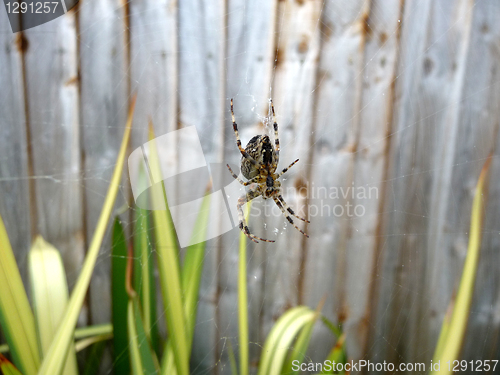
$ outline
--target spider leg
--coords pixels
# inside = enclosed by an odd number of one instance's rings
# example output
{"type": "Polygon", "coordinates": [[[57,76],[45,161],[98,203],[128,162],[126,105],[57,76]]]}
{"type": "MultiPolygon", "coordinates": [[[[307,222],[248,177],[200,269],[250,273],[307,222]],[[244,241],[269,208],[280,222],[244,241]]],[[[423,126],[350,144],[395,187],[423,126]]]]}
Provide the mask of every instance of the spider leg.
{"type": "Polygon", "coordinates": [[[277,124],[275,115],[274,106],[272,100],[271,101],[271,106],[273,118],[273,124],[275,139],[275,152],[278,160],[279,160],[280,146],[279,142],[278,129],[278,124],[277,124]]]}
{"type": "Polygon", "coordinates": [[[299,228],[296,225],[293,221],[293,220],[283,206],[280,200],[276,197],[273,198],[275,202],[281,210],[288,221],[301,233],[308,238],[309,238],[309,235],[308,235],[299,228]]]}
{"type": "Polygon", "coordinates": [[[273,240],[269,240],[261,238],[251,233],[247,225],[242,207],[245,204],[260,195],[259,191],[254,190],[250,190],[248,193],[240,197],[237,204],[239,223],[239,227],[248,238],[254,242],[258,244],[258,240],[266,242],[276,242],[273,240]]]}
{"type": "Polygon", "coordinates": [[[310,221],[298,216],[294,212],[288,205],[282,196],[283,195],[279,195],[277,198],[280,200],[286,210],[292,215],[298,219],[303,221],[307,223],[310,223],[310,221]]]}
{"type": "Polygon", "coordinates": [[[241,153],[246,159],[250,161],[252,165],[257,165],[257,162],[247,153],[243,147],[242,148],[240,137],[239,139],[239,134],[235,120],[235,118],[233,110],[233,99],[231,99],[231,110],[233,129],[236,137],[237,143],[237,145],[241,153]]]}
{"type": "Polygon", "coordinates": [[[238,182],[244,186],[247,186],[255,182],[261,176],[257,176],[246,182],[240,179],[232,170],[229,165],[228,163],[227,166],[227,167],[233,178],[235,178],[238,182]]]}
{"type": "Polygon", "coordinates": [[[276,178],[278,178],[285,173],[294,165],[300,160],[298,159],[297,159],[286,168],[285,168],[278,174],[276,178]]]}

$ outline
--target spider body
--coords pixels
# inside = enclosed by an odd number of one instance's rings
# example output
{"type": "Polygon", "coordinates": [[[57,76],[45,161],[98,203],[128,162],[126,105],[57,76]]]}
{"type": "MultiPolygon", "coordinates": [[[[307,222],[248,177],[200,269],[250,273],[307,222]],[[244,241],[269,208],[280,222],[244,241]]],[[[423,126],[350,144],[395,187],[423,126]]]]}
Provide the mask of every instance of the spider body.
{"type": "Polygon", "coordinates": [[[267,176],[275,172],[277,167],[278,161],[277,156],[268,135],[257,135],[250,140],[245,149],[246,153],[258,164],[254,164],[246,157],[242,155],[241,164],[241,170],[244,177],[250,180],[251,179],[262,173],[266,173],[267,176]]]}
{"type": "Polygon", "coordinates": [[[298,216],[294,212],[286,203],[282,195],[281,183],[277,179],[282,175],[292,166],[299,161],[297,159],[287,168],[283,169],[280,173],[275,173],[279,162],[279,152],[280,150],[278,132],[278,125],[275,119],[274,107],[271,100],[271,105],[273,117],[273,125],[275,136],[274,148],[268,135],[256,135],[250,140],[245,149],[242,148],[233,110],[233,101],[231,98],[231,111],[233,124],[233,128],[236,138],[238,147],[242,155],[241,162],[241,173],[250,181],[244,182],[227,166],[233,177],[244,186],[251,185],[249,191],[243,196],[239,198],[237,206],[239,219],[239,228],[253,241],[258,243],[258,240],[269,242],[275,242],[272,240],[267,240],[251,234],[244,217],[242,206],[249,201],[261,195],[265,199],[273,199],[289,222],[299,231],[308,238],[308,235],[296,226],[289,214],[303,221],[309,223],[309,221],[298,216]]]}

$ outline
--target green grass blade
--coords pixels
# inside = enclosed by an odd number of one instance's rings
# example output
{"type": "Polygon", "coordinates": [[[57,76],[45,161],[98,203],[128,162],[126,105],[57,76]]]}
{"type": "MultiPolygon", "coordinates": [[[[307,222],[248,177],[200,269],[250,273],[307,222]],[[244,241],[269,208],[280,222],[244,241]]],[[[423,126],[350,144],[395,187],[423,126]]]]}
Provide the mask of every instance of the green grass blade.
{"type": "Polygon", "coordinates": [[[341,326],[339,327],[336,325],[331,321],[329,319],[322,315],[321,318],[322,321],[329,330],[339,339],[343,332],[342,331],[341,326]]]}
{"type": "Polygon", "coordinates": [[[259,367],[258,375],[269,375],[280,374],[287,353],[295,337],[302,328],[315,317],[315,312],[306,306],[299,306],[289,310],[278,320],[269,334],[265,342],[259,367]]]}
{"type": "Polygon", "coordinates": [[[159,368],[158,361],[145,332],[137,298],[136,297],[129,300],[128,309],[128,334],[130,339],[129,343],[129,347],[132,366],[132,373],[136,375],[153,375],[159,373],[159,368]]]}
{"type": "MultiPolygon", "coordinates": [[[[144,319],[144,327],[150,338],[153,348],[158,355],[160,344],[156,313],[156,299],[153,257],[151,257],[152,251],[150,236],[150,225],[148,211],[147,211],[136,206],[134,213],[135,218],[134,235],[134,290],[138,292],[141,307],[144,319]]],[[[147,181],[146,174],[141,163],[139,167],[138,184],[143,186],[147,181]]],[[[140,191],[146,190],[143,195],[147,193],[147,189],[140,187],[140,191]]]]}
{"type": "Polygon", "coordinates": [[[65,358],[62,354],[66,352],[69,347],[72,340],[75,327],[90,281],[91,277],[99,252],[100,247],[111,215],[121,179],[126,152],[129,139],[135,102],[135,96],[130,107],[122,142],[111,181],[99,219],[98,223],[83,265],[82,269],[70,298],[67,310],[52,344],[47,355],[44,360],[40,369],[39,375],[59,375],[63,365],[62,358],[65,358]]]}
{"type": "Polygon", "coordinates": [[[453,307],[455,302],[455,298],[454,296],[450,302],[447,312],[444,317],[442,325],[441,330],[436,347],[433,358],[434,363],[440,360],[440,357],[443,351],[443,349],[446,343],[450,325],[452,313],[453,313],[453,307]]]}
{"type": "MultiPolygon", "coordinates": [[[[79,340],[75,342],[75,348],[76,352],[79,352],[94,344],[101,342],[104,342],[113,338],[113,334],[101,334],[103,335],[99,335],[93,336],[79,340]]],[[[118,370],[114,372],[118,373],[118,370]]]]}
{"type": "Polygon", "coordinates": [[[74,338],[77,339],[81,339],[86,337],[98,335],[113,334],[113,328],[112,324],[108,323],[106,324],[102,324],[90,326],[79,328],[76,329],[74,333],[74,338]]]}
{"type": "Polygon", "coordinates": [[[136,337],[138,336],[134,319],[134,311],[133,302],[130,298],[128,305],[128,311],[127,315],[128,319],[128,335],[130,339],[129,342],[129,347],[132,372],[133,375],[143,375],[143,368],[141,355],[138,342],[136,337]]]}
{"type": "Polygon", "coordinates": [[[0,355],[0,372],[5,375],[22,375],[22,374],[11,362],[7,360],[8,359],[1,354],[0,355]]]}
{"type": "MultiPolygon", "coordinates": [[[[338,339],[337,342],[330,352],[325,362],[326,362],[332,365],[332,367],[339,363],[345,365],[347,360],[345,352],[345,333],[342,333],[338,339]]],[[[345,374],[344,370],[337,372],[333,372],[337,369],[335,367],[330,371],[324,372],[321,374],[345,374]]],[[[342,365],[342,369],[346,368],[342,365]]]]}
{"type": "Polygon", "coordinates": [[[228,356],[230,364],[231,372],[232,375],[238,375],[237,365],[235,356],[233,348],[230,340],[228,340],[228,356]]]}
{"type": "MultiPolygon", "coordinates": [[[[249,369],[249,343],[248,310],[248,301],[247,270],[247,257],[246,252],[247,236],[240,230],[239,251],[238,286],[238,312],[239,334],[239,344],[240,346],[239,350],[240,356],[240,375],[248,375],[249,369]]],[[[251,202],[247,202],[246,221],[248,222],[251,209],[251,202]]]]}
{"type": "Polygon", "coordinates": [[[137,209],[136,234],[136,239],[138,248],[134,247],[135,257],[136,261],[141,261],[137,268],[133,268],[137,271],[137,278],[134,273],[135,285],[139,287],[138,291],[144,318],[144,323],[145,329],[150,338],[155,352],[159,353],[159,335],[157,323],[156,306],[156,294],[154,274],[154,268],[153,257],[151,257],[152,252],[151,241],[149,235],[149,219],[146,211],[141,209],[137,209]]]}
{"type": "Polygon", "coordinates": [[[199,212],[194,228],[192,238],[192,243],[196,243],[187,248],[182,271],[182,283],[184,299],[184,305],[186,313],[186,323],[189,348],[192,342],[196,320],[196,310],[205,254],[206,242],[201,240],[205,239],[207,230],[210,210],[210,187],[208,187],[199,212]]]}
{"type": "Polygon", "coordinates": [[[85,366],[83,370],[83,375],[94,375],[99,373],[99,366],[101,362],[105,347],[106,347],[106,341],[101,341],[93,345],[88,354],[86,359],[85,366]]]}
{"type": "Polygon", "coordinates": [[[128,254],[127,243],[122,225],[117,217],[113,225],[112,244],[111,284],[112,296],[112,319],[114,336],[113,337],[113,361],[116,374],[126,374],[130,373],[130,364],[128,356],[127,329],[128,295],[125,287],[126,271],[128,254]]]}
{"type": "MultiPolygon", "coordinates": [[[[180,276],[180,270],[178,254],[179,250],[171,216],[169,210],[163,183],[158,183],[156,187],[151,188],[151,196],[153,203],[153,207],[161,207],[164,203],[166,206],[166,210],[153,210],[156,245],[156,251],[158,258],[158,267],[160,276],[162,295],[165,309],[166,321],[169,334],[169,341],[173,342],[172,346],[174,354],[175,364],[179,375],[189,375],[189,355],[188,342],[187,337],[180,276]]],[[[149,164],[153,181],[162,181],[161,173],[152,126],[150,124],[150,138],[151,154],[149,158],[149,164]]]]}
{"type": "Polygon", "coordinates": [[[487,175],[492,158],[490,154],[481,172],[477,185],[472,208],[469,243],[463,271],[451,318],[449,325],[445,318],[442,329],[446,335],[440,335],[437,357],[441,364],[440,371],[431,373],[440,374],[451,374],[452,372],[447,362],[453,363],[453,361],[458,359],[466,330],[472,298],[479,257],[482,231],[481,231],[484,209],[483,192],[487,175]]]}
{"type": "MultiPolygon", "coordinates": [[[[38,236],[35,241],[30,251],[28,260],[33,304],[40,347],[42,355],[47,353],[59,326],[61,320],[67,307],[68,299],[68,288],[66,282],[66,277],[62,260],[59,251],[40,236],[38,236]]],[[[63,372],[64,375],[77,374],[78,370],[75,347],[73,343],[71,342],[63,372]]]]}
{"type": "MultiPolygon", "coordinates": [[[[188,350],[188,356],[190,356],[196,321],[197,304],[205,254],[206,242],[197,242],[205,239],[208,225],[210,206],[210,195],[208,194],[211,186],[209,185],[202,203],[194,228],[191,243],[195,243],[187,248],[181,275],[181,280],[184,298],[184,308],[186,319],[186,330],[188,350]]],[[[162,374],[167,375],[173,375],[177,374],[174,362],[172,342],[168,341],[162,367],[162,374]]]]}
{"type": "MultiPolygon", "coordinates": [[[[113,331],[112,324],[101,324],[99,325],[89,326],[85,327],[77,328],[74,333],[75,340],[83,339],[88,338],[92,339],[92,343],[110,339],[113,337],[113,331]]],[[[0,353],[5,353],[9,352],[9,348],[7,344],[3,344],[5,345],[0,345],[0,353]]],[[[83,347],[79,344],[82,340],[76,342],[75,347],[76,352],[82,350],[89,345],[83,347]]]]}
{"type": "Polygon", "coordinates": [[[0,216],[0,285],[2,286],[0,290],[0,323],[10,349],[11,355],[16,366],[26,375],[32,375],[36,374],[40,363],[40,359],[37,342],[34,318],[11,247],[2,218],[0,216]]]}

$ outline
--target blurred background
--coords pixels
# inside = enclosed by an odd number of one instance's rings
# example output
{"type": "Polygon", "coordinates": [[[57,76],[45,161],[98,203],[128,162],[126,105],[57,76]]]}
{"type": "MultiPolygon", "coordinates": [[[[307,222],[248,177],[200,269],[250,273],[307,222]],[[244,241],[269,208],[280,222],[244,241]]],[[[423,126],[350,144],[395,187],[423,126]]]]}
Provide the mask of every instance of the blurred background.
{"type": "MultiPolygon", "coordinates": [[[[349,358],[396,363],[431,362],[444,315],[457,289],[467,248],[472,200],[478,175],[488,155],[493,152],[478,274],[462,358],[468,360],[500,358],[500,167],[497,159],[500,113],[500,3],[496,0],[130,0],[83,0],[56,20],[13,34],[4,10],[0,8],[0,210],[25,281],[28,252],[33,237],[39,233],[62,252],[70,287],[74,285],[106,194],[124,128],[131,95],[138,93],[130,152],[147,141],[148,117],[153,119],[156,135],[195,125],[207,162],[240,164],[233,131],[228,100],[234,98],[236,118],[244,145],[252,136],[270,132],[265,120],[272,97],[280,129],[281,169],[300,158],[283,182],[288,204],[311,218],[308,240],[278,216],[265,215],[263,210],[249,222],[254,233],[277,242],[248,245],[250,364],[255,367],[266,336],[277,318],[290,307],[305,303],[313,308],[326,296],[323,313],[334,321],[344,323],[349,358]],[[374,188],[376,197],[341,196],[325,199],[318,190],[374,188]],[[363,205],[363,215],[321,213],[323,205],[363,205]]],[[[238,228],[208,242],[191,368],[199,374],[224,374],[230,372],[227,351],[228,339],[237,352],[237,276],[238,228]]],[[[110,322],[110,245],[107,233],[79,324],[110,322]]],[[[115,208],[130,235],[135,207],[126,173],[115,208]]],[[[312,360],[323,361],[335,340],[329,331],[318,324],[308,353],[312,360]]],[[[109,373],[111,364],[102,364],[102,373],[109,373]]],[[[182,163],[183,155],[178,155],[171,163],[182,163]]],[[[203,191],[206,183],[192,181],[203,191]]],[[[159,324],[165,323],[160,309],[159,324]]]]}

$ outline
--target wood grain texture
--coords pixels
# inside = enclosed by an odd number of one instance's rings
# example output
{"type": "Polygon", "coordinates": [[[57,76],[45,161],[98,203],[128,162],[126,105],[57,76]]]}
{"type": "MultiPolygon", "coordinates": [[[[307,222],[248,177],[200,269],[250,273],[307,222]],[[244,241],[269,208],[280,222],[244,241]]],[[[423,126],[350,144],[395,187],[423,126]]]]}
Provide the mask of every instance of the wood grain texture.
{"type": "MultiPolygon", "coordinates": [[[[451,2],[436,4],[409,2],[405,11],[402,39],[402,62],[399,69],[398,93],[402,96],[397,107],[390,182],[388,192],[391,196],[384,268],[384,294],[379,303],[379,318],[384,318],[385,323],[375,322],[380,331],[378,350],[374,355],[398,361],[430,360],[447,306],[458,284],[468,240],[468,230],[473,190],[483,162],[494,146],[495,124],[489,123],[471,137],[470,132],[479,118],[474,111],[478,99],[477,82],[485,82],[481,76],[469,82],[474,68],[471,39],[474,32],[474,13],[485,4],[475,6],[471,1],[451,2]],[[423,27],[428,30],[427,39],[415,44],[412,49],[403,43],[423,27]],[[416,21],[416,13],[426,22],[416,21]],[[477,143],[485,146],[478,150],[477,143]]],[[[488,69],[480,69],[481,74],[490,74],[488,69]]]]}
{"type": "Polygon", "coordinates": [[[13,34],[10,28],[6,13],[0,11],[0,88],[0,127],[2,131],[2,137],[0,137],[0,179],[0,212],[24,282],[27,283],[27,271],[26,264],[27,256],[31,243],[31,213],[29,192],[28,145],[24,95],[22,58],[20,34],[13,34]]]}
{"type": "MultiPolygon", "coordinates": [[[[453,285],[455,291],[458,286],[458,275],[462,270],[465,257],[464,249],[468,242],[468,237],[472,200],[480,170],[488,153],[493,152],[498,156],[498,135],[500,112],[498,104],[500,99],[500,88],[498,66],[500,39],[500,28],[494,21],[500,14],[500,4],[493,2],[477,2],[472,9],[469,49],[465,58],[463,91],[459,107],[459,118],[457,122],[456,150],[452,160],[453,170],[442,244],[446,251],[452,266],[441,271],[441,278],[453,285]]],[[[498,358],[498,338],[494,332],[499,332],[497,274],[493,269],[499,262],[496,231],[492,229],[498,226],[497,207],[499,180],[497,161],[491,171],[489,185],[489,194],[485,196],[486,210],[481,251],[481,259],[475,286],[475,292],[467,334],[477,338],[466,341],[462,352],[465,360],[498,358]]],[[[427,293],[433,292],[429,288],[427,293]]]]}
{"type": "MultiPolygon", "coordinates": [[[[402,331],[415,306],[410,299],[419,296],[415,291],[422,279],[418,274],[424,264],[415,264],[423,258],[415,256],[416,250],[410,246],[418,235],[425,232],[423,228],[416,229],[424,216],[422,201],[415,199],[416,191],[421,192],[427,181],[421,177],[420,169],[429,170],[428,150],[419,156],[419,161],[427,163],[427,167],[415,168],[412,158],[416,150],[422,150],[422,145],[433,140],[432,135],[420,140],[418,149],[412,142],[417,142],[417,136],[411,137],[421,129],[434,130],[430,127],[422,128],[416,125],[421,117],[416,119],[409,116],[421,116],[419,111],[413,111],[414,106],[425,108],[420,102],[422,96],[420,92],[419,80],[422,75],[424,55],[427,43],[422,34],[427,28],[430,22],[431,2],[405,2],[405,14],[402,20],[401,53],[396,86],[396,104],[392,138],[391,169],[387,189],[387,237],[383,247],[383,261],[380,298],[378,303],[379,309],[375,325],[377,333],[372,351],[373,358],[389,357],[391,361],[398,360],[398,351],[402,355],[399,343],[402,331]],[[423,209],[417,214],[400,205],[413,204],[423,209]],[[414,228],[405,228],[404,217],[413,224],[414,228]],[[400,248],[395,254],[387,249],[400,248]],[[391,314],[391,309],[398,310],[391,314]],[[409,272],[412,276],[410,280],[409,272]]],[[[425,194],[420,193],[419,199],[425,194]]]]}
{"type": "MultiPolygon", "coordinates": [[[[225,1],[209,1],[185,0],[179,2],[178,17],[178,54],[179,68],[178,119],[180,128],[194,126],[198,134],[206,163],[221,163],[223,156],[224,118],[228,108],[225,98],[225,79],[226,7],[225,1]]],[[[199,374],[210,372],[217,364],[217,344],[219,340],[217,325],[217,272],[219,264],[219,238],[207,241],[204,266],[200,288],[200,298],[198,306],[196,331],[194,336],[192,358],[193,372],[199,374]]],[[[190,181],[186,184],[181,180],[179,195],[202,197],[209,181],[200,176],[198,181],[190,181]]],[[[183,227],[187,226],[190,233],[201,228],[194,228],[196,214],[185,210],[178,213],[183,219],[183,227]]],[[[179,156],[179,168],[193,166],[193,155],[185,153],[179,156]]],[[[219,212],[223,201],[219,202],[212,195],[211,208],[212,212],[219,212]]],[[[210,233],[220,227],[219,218],[214,214],[214,220],[210,220],[210,233]]],[[[213,186],[219,186],[220,181],[214,181],[213,186]]],[[[216,179],[223,177],[213,172],[216,179]]],[[[192,139],[187,141],[196,142],[198,140],[192,139]]],[[[189,143],[182,146],[189,147],[189,143]]]]}
{"type": "MultiPolygon", "coordinates": [[[[26,84],[27,89],[26,98],[28,105],[31,147],[33,154],[33,171],[36,190],[37,232],[56,247],[61,253],[65,267],[70,289],[77,278],[84,254],[83,214],[82,203],[81,161],[78,82],[77,75],[77,42],[74,10],[55,20],[26,31],[27,48],[25,54],[26,84]]],[[[86,322],[84,309],[82,319],[86,322]]]]}
{"type": "MultiPolygon", "coordinates": [[[[324,5],[322,17],[322,42],[317,83],[314,132],[312,141],[312,157],[310,175],[307,188],[309,210],[315,210],[308,230],[311,237],[306,243],[305,276],[303,289],[304,303],[315,307],[323,297],[328,296],[322,312],[332,321],[344,321],[348,316],[346,297],[346,279],[350,272],[347,262],[347,253],[348,229],[352,218],[347,215],[348,205],[353,198],[341,194],[337,197],[331,193],[353,187],[353,169],[360,125],[362,76],[359,71],[364,67],[365,41],[366,37],[365,22],[370,10],[369,1],[352,1],[348,5],[328,0],[324,5]]],[[[329,330],[322,326],[318,326],[309,352],[314,360],[322,360],[331,348],[333,338],[329,330]]]]}
{"type": "Polygon", "coordinates": [[[178,49],[177,44],[177,2],[173,0],[152,1],[148,0],[135,0],[130,2],[130,68],[131,92],[138,94],[133,126],[132,148],[138,147],[147,141],[147,131],[148,117],[152,119],[157,136],[173,130],[177,129],[177,99],[178,81],[177,58],[178,49]]]}
{"type": "Polygon", "coordinates": [[[370,306],[374,284],[378,283],[378,262],[379,230],[385,211],[383,196],[385,188],[385,173],[389,156],[387,153],[390,140],[394,94],[394,81],[397,67],[401,5],[400,0],[386,1],[371,0],[369,14],[364,20],[365,36],[364,58],[359,74],[362,78],[357,117],[359,121],[354,159],[352,186],[357,194],[350,199],[353,213],[349,221],[346,259],[348,272],[346,276],[345,294],[347,314],[345,324],[346,335],[351,338],[348,342],[348,351],[353,358],[363,358],[369,331],[373,324],[370,306]]]}
{"type": "MultiPolygon", "coordinates": [[[[320,52],[322,1],[299,2],[295,1],[279,1],[276,36],[276,50],[277,60],[273,78],[273,92],[272,96],[279,126],[280,150],[280,158],[278,173],[297,159],[301,160],[280,178],[283,189],[283,197],[293,211],[304,218],[309,216],[306,204],[307,196],[298,190],[307,179],[307,173],[311,165],[311,138],[313,134],[314,111],[317,85],[316,79],[320,52]]],[[[302,303],[299,289],[301,285],[300,279],[304,277],[301,267],[303,256],[303,245],[309,241],[289,223],[273,201],[266,202],[268,217],[265,222],[277,243],[270,245],[265,260],[265,283],[261,305],[261,320],[263,337],[266,337],[279,317],[289,308],[302,303]]],[[[307,232],[310,226],[306,226],[304,222],[292,217],[295,224],[307,232]]],[[[272,129],[272,120],[266,130],[274,136],[272,129]]],[[[309,218],[313,224],[319,217],[309,218]]],[[[257,252],[260,245],[255,245],[257,252]]]]}
{"type": "MultiPolygon", "coordinates": [[[[81,87],[81,124],[83,163],[82,180],[85,196],[86,239],[91,241],[115,165],[128,110],[127,37],[125,10],[120,1],[100,0],[98,1],[80,1],[79,6],[79,56],[81,87]]],[[[93,325],[111,321],[110,238],[108,235],[102,246],[100,257],[96,264],[90,287],[91,318],[93,325]]],[[[124,178],[122,187],[115,203],[116,209],[128,203],[127,190],[128,181],[124,178]]],[[[124,226],[130,234],[126,220],[124,226]]]]}
{"type": "MultiPolygon", "coordinates": [[[[245,146],[254,135],[264,133],[261,122],[268,113],[268,101],[272,93],[271,84],[275,55],[275,39],[277,1],[266,1],[230,0],[228,4],[227,12],[226,81],[226,100],[224,104],[224,162],[239,166],[241,157],[236,145],[236,139],[232,130],[229,103],[229,98],[234,98],[234,110],[242,142],[245,146]]],[[[228,375],[230,371],[225,340],[231,339],[236,356],[238,356],[237,287],[238,246],[240,230],[236,227],[221,238],[218,274],[218,343],[217,372],[228,375]]],[[[259,356],[264,338],[261,328],[261,305],[263,290],[266,286],[264,265],[268,251],[272,251],[272,245],[260,243],[256,246],[249,244],[247,252],[247,260],[249,319],[249,337],[250,363],[252,367],[256,366],[256,360],[259,356]]],[[[262,215],[250,219],[250,227],[257,235],[264,234],[262,215]]],[[[261,198],[255,200],[257,206],[261,198]]]]}

